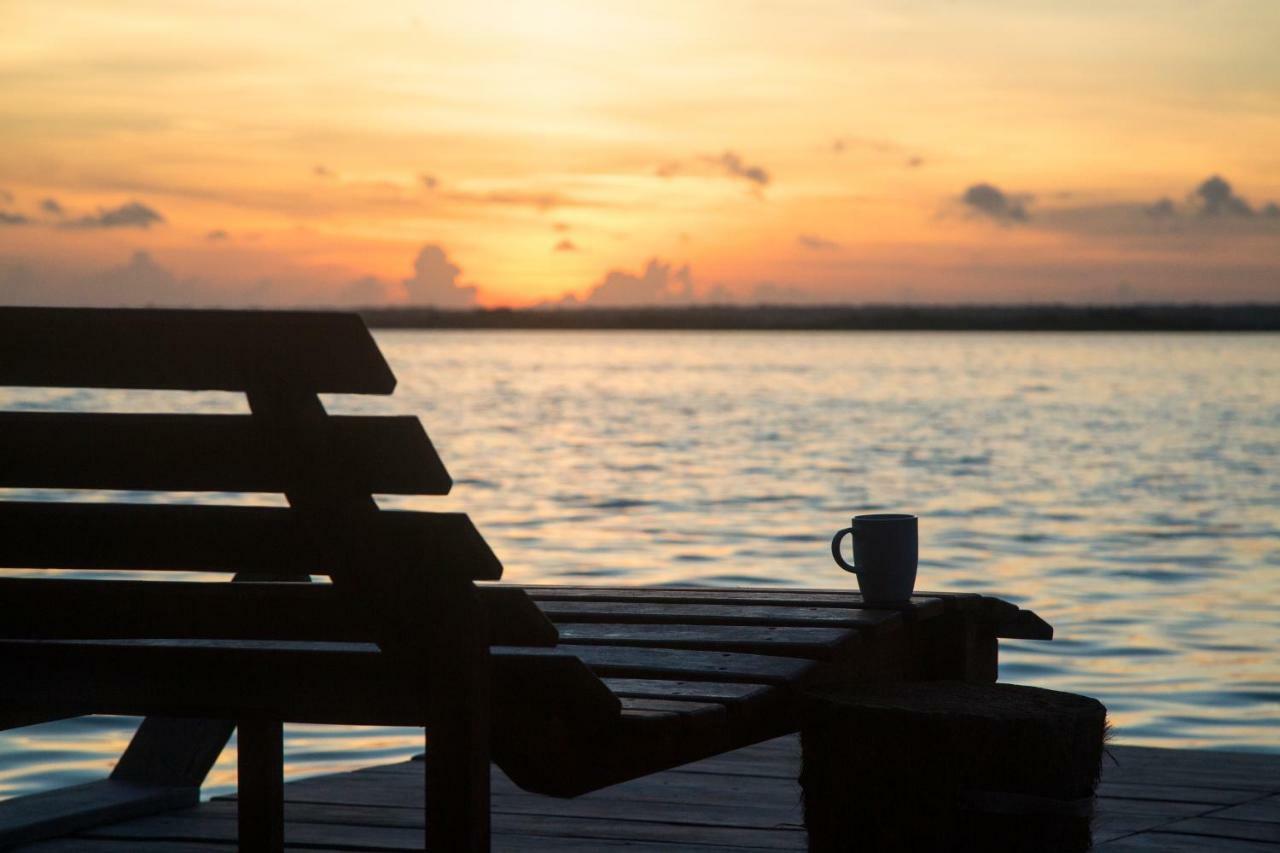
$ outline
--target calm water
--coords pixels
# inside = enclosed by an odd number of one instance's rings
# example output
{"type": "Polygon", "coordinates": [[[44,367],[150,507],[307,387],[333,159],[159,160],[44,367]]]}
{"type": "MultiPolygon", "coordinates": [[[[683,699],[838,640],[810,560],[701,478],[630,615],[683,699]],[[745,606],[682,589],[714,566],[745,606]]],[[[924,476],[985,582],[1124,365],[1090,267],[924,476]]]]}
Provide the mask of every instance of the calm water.
{"type": "MultiPolygon", "coordinates": [[[[419,413],[458,484],[450,498],[383,502],[469,511],[516,581],[627,584],[852,586],[853,579],[830,564],[827,541],[854,511],[901,510],[921,515],[921,588],[990,591],[1035,609],[1058,629],[1054,643],[1003,642],[1001,679],[1092,694],[1108,705],[1121,743],[1280,751],[1280,336],[960,334],[397,332],[377,336],[401,381],[391,399],[335,398],[331,410],[419,413]]],[[[98,717],[0,733],[0,795],[96,778],[108,770],[132,732],[129,720],[98,717]]],[[[406,756],[421,748],[417,731],[292,726],[287,746],[293,775],[406,756]]],[[[10,392],[6,407],[68,405],[125,410],[244,410],[234,396],[10,392]]],[[[205,792],[226,791],[234,782],[234,755],[226,755],[205,792]]]]}

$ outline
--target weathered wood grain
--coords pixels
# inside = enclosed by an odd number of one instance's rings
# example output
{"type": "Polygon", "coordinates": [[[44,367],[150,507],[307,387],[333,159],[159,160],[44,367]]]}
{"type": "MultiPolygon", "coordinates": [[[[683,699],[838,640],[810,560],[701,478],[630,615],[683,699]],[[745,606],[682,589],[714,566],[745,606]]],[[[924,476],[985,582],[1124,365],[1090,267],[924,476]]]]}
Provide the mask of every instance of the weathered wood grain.
{"type": "Polygon", "coordinates": [[[1161,832],[1203,836],[1207,838],[1218,838],[1265,842],[1280,846],[1280,824],[1268,821],[1253,821],[1221,818],[1215,815],[1199,816],[1169,823],[1160,828],[1161,832]]]}
{"type": "Polygon", "coordinates": [[[737,652],[826,660],[832,660],[851,653],[860,645],[859,633],[848,629],[831,628],[658,624],[565,623],[559,630],[560,643],[571,645],[607,645],[737,652]]]}
{"type": "MultiPolygon", "coordinates": [[[[770,684],[798,684],[814,671],[815,662],[801,659],[722,652],[707,652],[653,648],[602,646],[572,646],[555,650],[523,649],[524,654],[563,654],[568,652],[583,660],[591,670],[601,677],[619,677],[649,679],[682,679],[770,684]]],[[[494,652],[504,652],[506,647],[497,647],[494,652]]]]}
{"type": "Polygon", "coordinates": [[[678,699],[696,701],[711,701],[731,706],[738,704],[760,701],[774,693],[767,685],[756,683],[715,682],[684,680],[659,680],[628,678],[605,678],[604,682],[613,693],[621,697],[678,699]]]}
{"type": "Polygon", "coordinates": [[[1225,819],[1256,821],[1280,824],[1280,794],[1272,796],[1253,799],[1213,813],[1215,817],[1225,819]]]}
{"type": "Polygon", "coordinates": [[[900,615],[892,611],[832,608],[826,607],[795,607],[760,605],[613,602],[609,601],[544,601],[537,601],[542,610],[557,624],[576,622],[711,625],[763,625],[783,627],[835,627],[854,628],[873,634],[883,627],[900,621],[900,615]]]}
{"type": "Polygon", "coordinates": [[[1152,830],[1095,845],[1094,853],[1276,853],[1277,845],[1269,843],[1171,833],[1152,830]]]}
{"type": "MultiPolygon", "coordinates": [[[[25,853],[144,853],[219,853],[228,853],[235,850],[235,845],[212,842],[174,841],[162,841],[144,846],[136,839],[119,840],[76,837],[67,839],[57,839],[14,848],[25,853]]],[[[333,848],[299,848],[300,853],[333,853],[333,848]]]]}
{"type": "Polygon", "coordinates": [[[720,720],[726,716],[725,706],[717,703],[699,702],[669,699],[623,698],[621,703],[624,715],[658,717],[712,717],[720,720]]]}
{"type": "Polygon", "coordinates": [[[906,605],[867,605],[858,592],[827,589],[677,588],[621,588],[548,585],[528,585],[527,588],[538,601],[594,602],[673,603],[696,604],[701,603],[848,608],[899,611],[906,622],[932,618],[945,611],[962,612],[992,625],[996,637],[1047,640],[1052,639],[1053,628],[1035,614],[996,598],[970,593],[917,592],[906,605]]]}
{"type": "MultiPolygon", "coordinates": [[[[769,829],[780,825],[803,826],[796,796],[780,798],[777,784],[755,786],[747,776],[732,781],[716,778],[700,780],[700,784],[653,786],[640,779],[572,799],[545,797],[494,784],[493,809],[496,821],[502,815],[554,816],[593,819],[622,819],[683,824],[729,825],[747,829],[769,829]]],[[[287,785],[287,803],[412,809],[412,797],[420,776],[307,780],[287,785]]]]}
{"type": "Polygon", "coordinates": [[[891,610],[914,616],[934,615],[944,609],[943,599],[937,596],[914,596],[906,605],[867,605],[858,592],[818,591],[803,589],[770,589],[651,587],[639,588],[611,587],[581,587],[550,585],[525,585],[537,601],[611,601],[641,603],[708,603],[742,605],[762,605],[813,607],[829,607],[891,610]]]}
{"type": "Polygon", "coordinates": [[[1167,802],[1178,802],[1202,805],[1233,805],[1256,797],[1256,792],[1244,790],[1147,783],[1127,783],[1105,780],[1097,787],[1098,796],[1109,798],[1145,800],[1155,800],[1167,802]]]}
{"type": "Polygon", "coordinates": [[[103,780],[0,802],[0,848],[46,838],[69,834],[99,823],[118,821],[160,810],[192,806],[199,800],[198,786],[175,786],[141,785],[119,780],[103,780]]]}
{"type": "Polygon", "coordinates": [[[1108,749],[1115,757],[1115,762],[1104,758],[1105,779],[1109,781],[1138,784],[1168,784],[1175,778],[1180,785],[1266,793],[1280,792],[1274,756],[1255,753],[1161,749],[1145,747],[1127,747],[1120,751],[1108,749]],[[1208,754],[1213,760],[1204,760],[1208,754]]]}
{"type": "MultiPolygon", "coordinates": [[[[494,814],[495,845],[500,847],[503,835],[532,835],[550,838],[596,839],[667,844],[716,844],[736,849],[805,850],[804,829],[794,826],[765,829],[751,829],[729,825],[713,825],[665,820],[665,814],[621,809],[613,819],[501,812],[494,814]]],[[[338,824],[357,830],[365,826],[421,830],[424,824],[422,812],[418,809],[286,802],[285,813],[291,840],[296,839],[307,824],[338,824]]],[[[225,825],[234,818],[234,804],[215,800],[190,810],[130,823],[101,832],[116,838],[141,838],[161,835],[223,837],[234,830],[225,825]]],[[[494,788],[508,790],[512,784],[495,773],[494,788]]],[[[549,801],[552,809],[559,801],[549,801]]]]}

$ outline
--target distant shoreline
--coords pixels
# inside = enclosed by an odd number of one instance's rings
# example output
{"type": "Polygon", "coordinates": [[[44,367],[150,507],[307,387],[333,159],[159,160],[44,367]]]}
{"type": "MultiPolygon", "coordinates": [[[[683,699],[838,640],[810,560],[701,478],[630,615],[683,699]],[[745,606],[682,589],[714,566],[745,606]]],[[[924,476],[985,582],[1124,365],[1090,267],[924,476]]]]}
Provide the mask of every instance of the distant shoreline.
{"type": "Polygon", "coordinates": [[[371,328],[389,329],[701,330],[822,331],[1141,331],[1280,332],[1280,304],[1241,304],[1237,305],[1029,306],[846,306],[697,306],[634,308],[514,309],[443,310],[428,308],[378,308],[359,311],[371,328]]]}

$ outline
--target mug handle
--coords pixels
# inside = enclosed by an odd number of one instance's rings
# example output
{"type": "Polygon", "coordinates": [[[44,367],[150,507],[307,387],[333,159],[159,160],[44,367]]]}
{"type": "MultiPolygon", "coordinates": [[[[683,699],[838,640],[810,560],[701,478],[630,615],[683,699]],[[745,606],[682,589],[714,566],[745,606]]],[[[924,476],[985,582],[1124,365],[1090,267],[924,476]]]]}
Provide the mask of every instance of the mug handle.
{"type": "Polygon", "coordinates": [[[857,573],[857,567],[846,562],[841,552],[841,547],[843,539],[846,535],[852,536],[854,532],[852,526],[841,530],[836,533],[832,540],[831,547],[832,556],[836,563],[847,572],[857,573]]]}

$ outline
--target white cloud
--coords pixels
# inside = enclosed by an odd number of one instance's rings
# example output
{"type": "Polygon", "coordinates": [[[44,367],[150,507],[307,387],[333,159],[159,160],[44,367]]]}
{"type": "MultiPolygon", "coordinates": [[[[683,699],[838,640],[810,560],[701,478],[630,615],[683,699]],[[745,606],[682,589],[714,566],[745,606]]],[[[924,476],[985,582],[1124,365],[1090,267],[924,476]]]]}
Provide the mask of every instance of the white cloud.
{"type": "Polygon", "coordinates": [[[434,244],[426,244],[421,249],[414,263],[414,275],[403,282],[410,304],[450,309],[472,308],[476,306],[477,287],[459,283],[461,269],[449,260],[443,248],[434,244]]]}
{"type": "Polygon", "coordinates": [[[690,268],[686,265],[676,269],[668,262],[654,258],[649,260],[643,272],[637,275],[620,270],[611,270],[588,294],[581,303],[590,307],[617,307],[683,304],[693,301],[693,289],[690,268]]]}
{"type": "Polygon", "coordinates": [[[181,278],[159,263],[147,251],[137,250],[125,263],[86,273],[33,268],[17,261],[0,268],[0,301],[8,304],[92,306],[96,307],[133,306],[207,307],[263,304],[278,295],[269,284],[260,283],[250,287],[217,284],[201,278],[181,278]]]}

